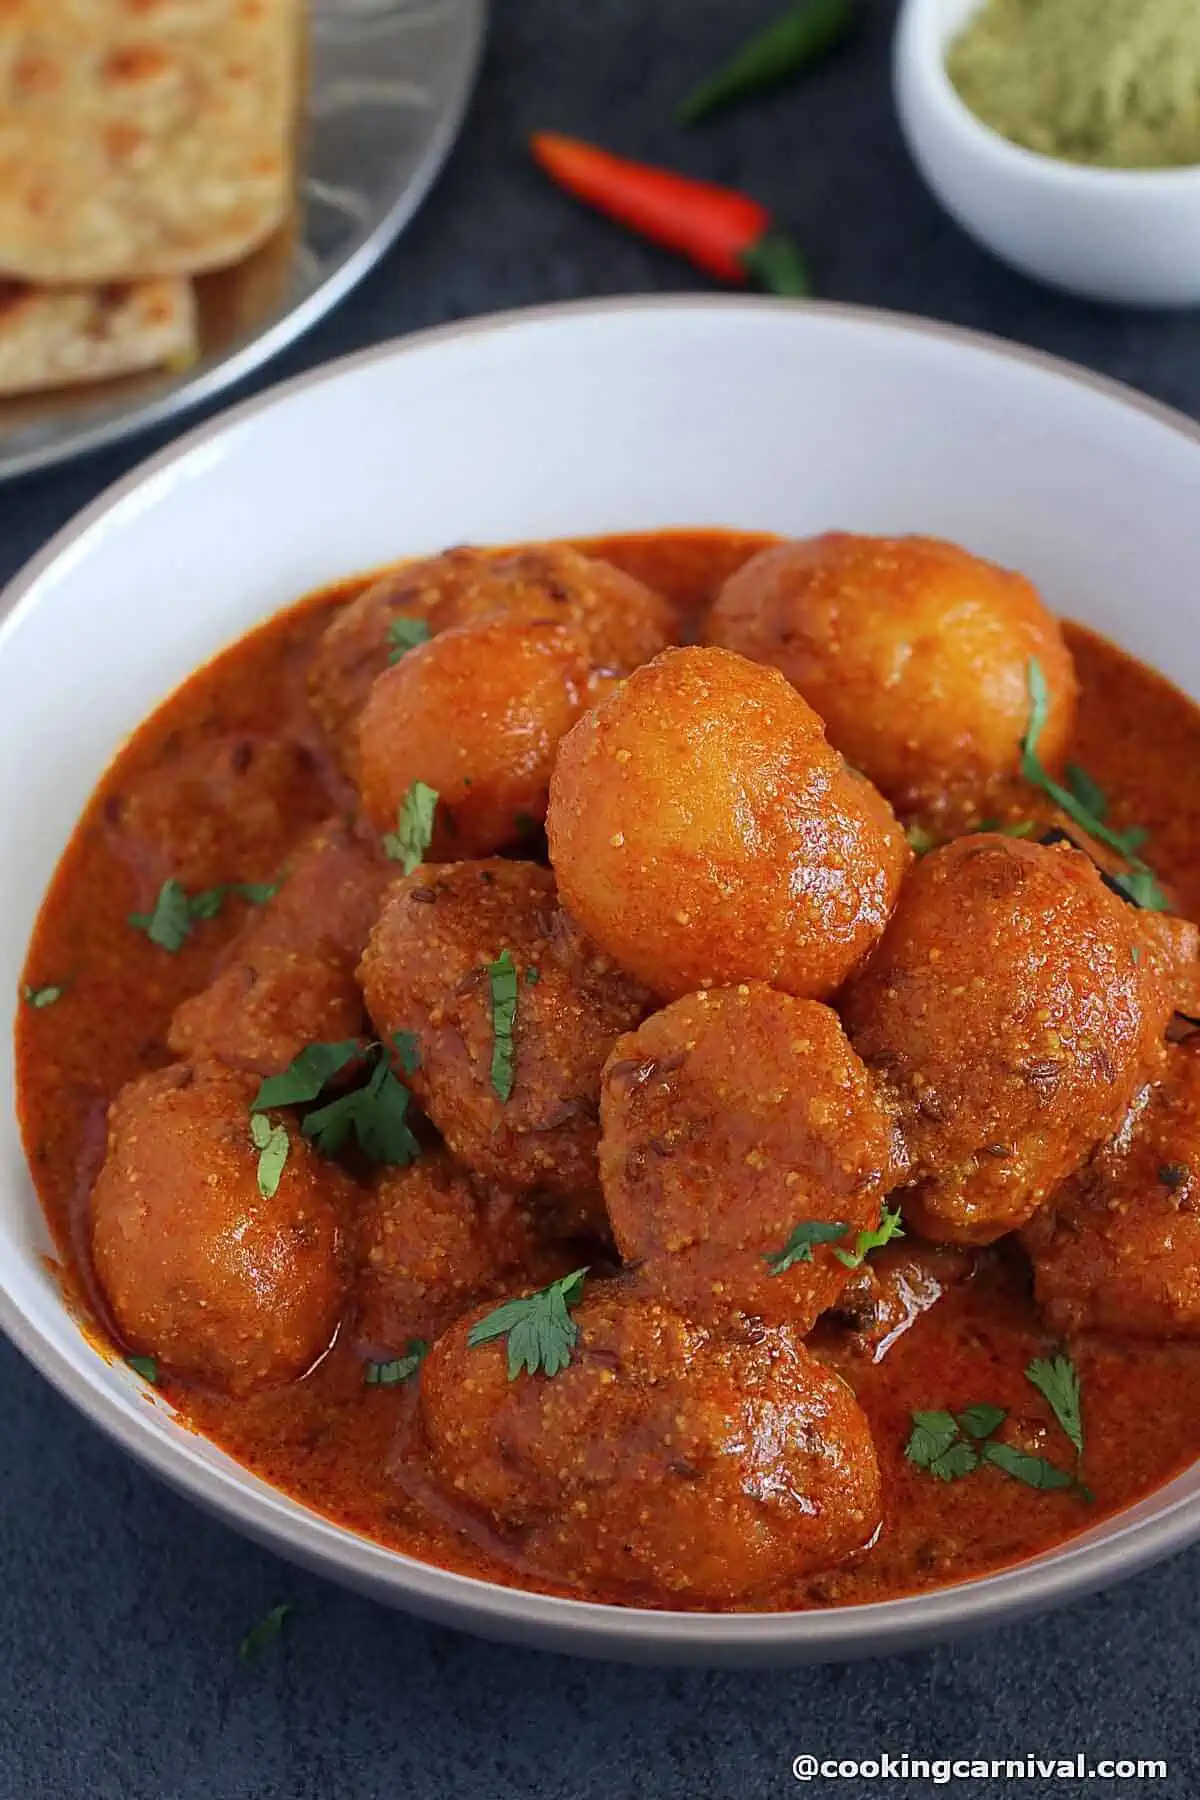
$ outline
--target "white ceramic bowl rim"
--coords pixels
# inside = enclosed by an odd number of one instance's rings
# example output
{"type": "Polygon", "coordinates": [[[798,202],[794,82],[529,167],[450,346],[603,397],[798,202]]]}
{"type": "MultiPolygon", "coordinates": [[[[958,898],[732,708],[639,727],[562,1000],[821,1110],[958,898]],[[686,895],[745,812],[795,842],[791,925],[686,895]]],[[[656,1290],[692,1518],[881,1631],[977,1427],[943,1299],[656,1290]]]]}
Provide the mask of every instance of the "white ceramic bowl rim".
{"type": "Polygon", "coordinates": [[[980,117],[966,104],[951,81],[946,64],[946,51],[950,36],[939,29],[934,13],[942,0],[909,0],[917,15],[916,43],[919,53],[928,60],[933,80],[929,96],[980,151],[1001,168],[1006,162],[1011,170],[1071,192],[1084,187],[1143,195],[1151,189],[1190,189],[1200,185],[1200,163],[1162,168],[1124,168],[1075,162],[1033,150],[1004,136],[980,117]]]}
{"type": "MultiPolygon", "coordinates": [[[[722,1614],[640,1610],[543,1595],[484,1582],[405,1557],[365,1538],[351,1537],[315,1513],[286,1511],[272,1494],[244,1485],[232,1474],[188,1462],[171,1444],[143,1431],[105,1392],[89,1388],[57,1347],[43,1338],[8,1291],[0,1270],[0,1328],[35,1367],[78,1409],[152,1472],[271,1548],[357,1585],[390,1590],[411,1610],[496,1637],[531,1638],[569,1650],[665,1661],[808,1659],[866,1655],[1005,1620],[1092,1592],[1186,1546],[1200,1534],[1200,1495],[1185,1495],[1104,1538],[995,1575],[903,1599],[806,1612],[722,1614]]],[[[178,462],[250,417],[316,385],[336,381],[349,370],[416,354],[463,336],[524,331],[544,321],[591,316],[725,310],[746,318],[793,303],[738,296],[657,296],[567,303],[504,313],[428,330],[357,353],[301,375],[223,413],[177,440],[105,492],[54,537],[0,596],[0,653],[10,631],[36,599],[35,585],[57,559],[71,556],[83,537],[139,489],[155,484],[178,462]]],[[[803,302],[806,313],[844,322],[858,321],[895,333],[931,336],[1026,365],[1095,390],[1200,446],[1200,427],[1179,413],[1116,382],[1042,353],[1013,346],[987,335],[861,307],[803,302]]]]}

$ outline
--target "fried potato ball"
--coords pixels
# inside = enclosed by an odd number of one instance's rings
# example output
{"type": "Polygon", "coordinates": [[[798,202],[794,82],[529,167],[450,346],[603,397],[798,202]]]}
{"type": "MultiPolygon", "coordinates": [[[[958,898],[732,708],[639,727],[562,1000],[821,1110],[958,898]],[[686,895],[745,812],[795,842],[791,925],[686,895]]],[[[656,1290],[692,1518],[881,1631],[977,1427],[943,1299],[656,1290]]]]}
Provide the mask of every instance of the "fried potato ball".
{"type": "Polygon", "coordinates": [[[706,631],[710,642],[779,668],[824,720],[830,741],[901,810],[935,814],[956,799],[978,807],[999,784],[1017,774],[1030,713],[1029,663],[1039,661],[1049,689],[1050,710],[1037,747],[1044,762],[1053,765],[1065,750],[1073,723],[1078,682],[1061,631],[1029,581],[946,542],[924,537],[883,538],[836,532],[764,549],[726,582],[712,610],[706,631]]]}
{"type": "Polygon", "coordinates": [[[266,1076],[282,1072],[307,1045],[316,1041],[339,1041],[361,1033],[365,1009],[355,977],[356,965],[394,869],[342,822],[330,821],[313,834],[287,859],[278,892],[251,912],[211,984],[176,1008],[166,1039],[173,1054],[194,1064],[213,1058],[229,1067],[266,1076]]]}
{"type": "Polygon", "coordinates": [[[156,1357],[172,1372],[236,1396],[300,1377],[326,1349],[337,1326],[346,1292],[342,1233],[352,1205],[352,1187],[336,1166],[321,1160],[289,1123],[287,1158],[274,1195],[263,1195],[258,1181],[259,1153],[251,1138],[249,1106],[258,1082],[212,1067],[199,1072],[177,1065],[140,1078],[123,1088],[109,1109],[107,1157],[91,1193],[91,1241],[95,1270],[122,1336],[133,1351],[156,1357]]]}
{"type": "Polygon", "coordinates": [[[282,1073],[302,1050],[315,1041],[340,1041],[360,1034],[364,1017],[363,1003],[351,968],[310,952],[268,948],[259,953],[251,952],[227,966],[205,989],[181,1003],[170,1021],[166,1040],[173,1055],[194,1063],[215,1059],[230,1068],[265,1076],[282,1073]]]}
{"type": "Polygon", "coordinates": [[[1097,1150],[1085,1166],[1059,1189],[1021,1235],[1034,1269],[1035,1294],[1052,1329],[1063,1332],[1092,1330],[1149,1339],[1200,1337],[1200,1048],[1187,1044],[1170,1050],[1163,1079],[1141,1097],[1114,1138],[1097,1150]]]}
{"type": "Polygon", "coordinates": [[[623,975],[559,912],[553,876],[537,865],[494,860],[421,868],[393,887],[366,949],[359,973],[370,1016],[385,1041],[401,1030],[417,1034],[421,1064],[409,1080],[414,1094],[457,1158],[475,1175],[519,1189],[540,1189],[569,1205],[563,1215],[564,1230],[605,1230],[596,1157],[600,1074],[612,1042],[642,1019],[651,1002],[643,989],[623,975]],[[506,951],[516,972],[516,1003],[512,1026],[511,1093],[502,1098],[507,1059],[498,1060],[491,969],[506,951]]]}
{"type": "Polygon", "coordinates": [[[1137,913],[1104,886],[1091,860],[1073,848],[985,834],[963,837],[924,857],[907,880],[891,923],[870,965],[843,995],[842,1012],[851,1041],[869,1066],[895,1086],[912,1168],[903,1211],[931,1239],[984,1244],[1024,1224],[1097,1143],[1115,1131],[1138,1086],[1158,1065],[1170,1003],[1163,959],[1137,913]]]}
{"type": "Polygon", "coordinates": [[[316,650],[309,676],[310,705],[341,764],[353,775],[357,757],[357,720],[374,680],[387,669],[394,646],[388,635],[396,619],[414,620],[434,634],[499,614],[529,620],[555,616],[563,626],[579,628],[587,642],[590,665],[597,672],[624,673],[650,659],[674,639],[674,617],[664,598],[607,562],[563,545],[533,545],[515,549],[459,548],[389,570],[335,616],[316,650]]]}
{"type": "Polygon", "coordinates": [[[581,631],[546,618],[498,617],[449,630],[410,651],[374,682],[359,720],[359,781],[365,812],[380,833],[395,831],[402,804],[414,781],[422,781],[438,795],[430,860],[485,856],[526,835],[544,820],[550,775],[560,741],[590,702],[588,647],[581,631]]]}
{"type": "Polygon", "coordinates": [[[579,1333],[568,1368],[553,1376],[508,1375],[503,1342],[469,1346],[470,1316],[437,1342],[422,1369],[420,1404],[433,1471],[449,1496],[481,1511],[499,1530],[517,1535],[525,1565],[572,1589],[600,1584],[627,1597],[691,1607],[735,1605],[773,1596],[807,1572],[831,1567],[867,1543],[879,1523],[879,1476],[869,1427],[851,1391],[784,1329],[715,1337],[668,1311],[657,1299],[617,1282],[592,1285],[573,1314],[579,1333]]]}
{"type": "Polygon", "coordinates": [[[797,1242],[794,1261],[785,1254],[797,1228],[815,1221],[844,1228],[835,1246],[853,1253],[859,1231],[879,1223],[882,1196],[902,1172],[902,1153],[893,1118],[830,1008],[757,985],[698,992],[669,1006],[617,1041],[606,1064],[601,1092],[600,1171],[617,1249],[667,1303],[698,1324],[721,1321],[734,1310],[806,1333],[842,1288],[849,1274],[829,1242],[797,1242]]]}
{"type": "Polygon", "coordinates": [[[666,1000],[701,988],[761,980],[804,998],[830,995],[863,960],[883,931],[911,854],[886,801],[827,745],[818,716],[778,673],[725,650],[695,647],[667,652],[635,673],[580,721],[562,743],[552,782],[546,832],[563,904],[616,962],[666,1000]]]}
{"type": "Polygon", "coordinates": [[[337,819],[327,820],[289,853],[281,871],[278,891],[263,905],[251,913],[230,954],[266,950],[307,951],[355,968],[396,870],[367,833],[337,819]]]}
{"type": "Polygon", "coordinates": [[[501,1296],[524,1283],[547,1283],[569,1271],[561,1251],[546,1250],[522,1197],[496,1187],[474,1183],[446,1152],[434,1149],[406,1167],[378,1169],[359,1205],[356,1222],[356,1337],[370,1355],[381,1360],[404,1353],[412,1340],[431,1341],[440,1335],[472,1304],[490,1296],[501,1296]]]}
{"type": "Polygon", "coordinates": [[[156,885],[170,876],[191,891],[230,882],[274,878],[298,831],[308,821],[315,824],[328,804],[315,777],[314,757],[308,747],[292,739],[228,734],[198,742],[163,757],[152,770],[133,780],[125,792],[110,797],[105,810],[120,850],[126,861],[156,885]]]}

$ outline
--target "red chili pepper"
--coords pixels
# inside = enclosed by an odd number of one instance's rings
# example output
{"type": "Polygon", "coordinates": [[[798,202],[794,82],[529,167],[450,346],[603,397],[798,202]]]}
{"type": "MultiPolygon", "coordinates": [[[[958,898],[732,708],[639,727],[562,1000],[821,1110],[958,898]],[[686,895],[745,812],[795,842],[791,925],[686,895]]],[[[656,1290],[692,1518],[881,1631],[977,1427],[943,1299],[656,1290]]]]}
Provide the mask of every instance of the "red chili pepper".
{"type": "Polygon", "coordinates": [[[740,193],[672,171],[631,161],[575,139],[553,133],[537,133],[531,139],[531,152],[541,168],[566,191],[653,242],[678,253],[723,281],[744,285],[751,277],[772,293],[803,297],[811,291],[806,264],[793,240],[777,228],[766,206],[740,193]]]}

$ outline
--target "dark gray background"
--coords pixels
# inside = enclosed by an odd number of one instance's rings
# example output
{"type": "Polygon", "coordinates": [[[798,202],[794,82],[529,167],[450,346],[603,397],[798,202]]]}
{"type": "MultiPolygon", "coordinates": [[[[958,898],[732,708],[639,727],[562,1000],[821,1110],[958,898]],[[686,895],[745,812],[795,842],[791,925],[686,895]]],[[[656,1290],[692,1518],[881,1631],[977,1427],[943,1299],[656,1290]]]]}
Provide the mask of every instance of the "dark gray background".
{"type": "MultiPolygon", "coordinates": [[[[595,1799],[935,1792],[925,1783],[792,1783],[792,1754],[1057,1755],[1166,1756],[1168,1781],[1087,1789],[1188,1798],[1200,1787],[1200,1726],[1195,1705],[1200,1549],[1112,1593],[1002,1635],[895,1660],[816,1670],[742,1674],[625,1670],[491,1647],[390,1614],[297,1571],[225,1531],[135,1469],[0,1343],[0,1800],[258,1800],[595,1799]],[[295,1607],[281,1642],[250,1669],[236,1655],[243,1631],[281,1600],[295,1607]]],[[[700,287],[686,268],[583,214],[543,185],[522,154],[522,135],[538,125],[565,129],[754,189],[792,223],[808,247],[824,295],[980,326],[1104,370],[1192,412],[1200,412],[1200,328],[1195,317],[1104,312],[1040,291],[986,259],[939,213],[910,168],[892,118],[886,69],[892,5],[871,0],[862,37],[808,84],[686,138],[670,126],[671,101],[747,28],[770,16],[775,0],[498,0],[482,82],[458,151],[414,228],[361,291],[268,374],[270,380],[413,327],[504,307],[581,295],[700,287]]],[[[0,581],[77,509],[165,437],[0,491],[0,581]]],[[[1075,1795],[1080,1786],[978,1782],[952,1792],[1075,1795]]]]}

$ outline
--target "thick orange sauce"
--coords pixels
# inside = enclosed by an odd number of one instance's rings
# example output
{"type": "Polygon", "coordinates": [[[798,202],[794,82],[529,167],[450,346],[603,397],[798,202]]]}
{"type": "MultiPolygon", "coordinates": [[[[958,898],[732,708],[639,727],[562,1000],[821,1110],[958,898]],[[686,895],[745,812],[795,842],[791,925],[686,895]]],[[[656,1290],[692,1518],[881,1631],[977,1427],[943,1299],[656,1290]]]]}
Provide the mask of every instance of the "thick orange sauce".
{"type": "MultiPolygon", "coordinates": [[[[254,865],[230,870],[230,878],[271,879],[293,838],[353,799],[324,757],[304,699],[304,672],[309,649],[335,607],[361,589],[359,580],[303,601],[252,633],[193,676],[137,733],[102,780],[62,859],[37,923],[24,979],[29,985],[65,984],[63,998],[41,1011],[21,1005],[16,1026],[20,1114],[29,1161],[62,1259],[64,1284],[90,1330],[118,1345],[89,1271],[86,1198],[102,1152],[104,1108],[124,1082],[170,1060],[163,1039],[174,1006],[203,986],[244,915],[238,902],[197,931],[177,956],[165,955],[127,925],[130,911],[146,910],[171,869],[148,862],[121,829],[122,798],[148,774],[208,736],[236,733],[293,740],[308,772],[277,837],[256,844],[254,865]]],[[[845,1336],[822,1329],[816,1345],[842,1368],[871,1420],[884,1477],[886,1517],[876,1545],[851,1564],[772,1597],[779,1608],[873,1600],[969,1578],[1044,1550],[1148,1493],[1200,1454],[1200,1345],[1154,1345],[1082,1340],[1071,1345],[1083,1382],[1090,1506],[1073,1493],[1037,1493],[990,1468],[948,1486],[915,1471],[902,1457],[912,1412],[986,1401],[1008,1408],[1052,1460],[1063,1461],[1061,1435],[1022,1374],[1030,1358],[1051,1348],[1030,1297],[1028,1272],[1018,1256],[1000,1253],[948,1293],[876,1362],[847,1352],[845,1336]]],[[[166,1382],[164,1391],[186,1420],[269,1481],[331,1519],[420,1558],[491,1579],[546,1589],[510,1548],[448,1511],[424,1481],[413,1439],[413,1388],[364,1387],[359,1363],[345,1343],[338,1343],[303,1383],[236,1402],[166,1382]]],[[[1200,909],[1200,711],[1161,678],[1080,627],[1069,628],[1083,693],[1074,754],[1109,792],[1114,820],[1149,827],[1148,857],[1194,917],[1200,909]]],[[[726,532],[674,532],[585,544],[667,593],[685,614],[695,611],[764,539],[726,532]]]]}

